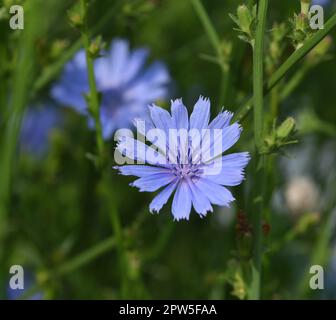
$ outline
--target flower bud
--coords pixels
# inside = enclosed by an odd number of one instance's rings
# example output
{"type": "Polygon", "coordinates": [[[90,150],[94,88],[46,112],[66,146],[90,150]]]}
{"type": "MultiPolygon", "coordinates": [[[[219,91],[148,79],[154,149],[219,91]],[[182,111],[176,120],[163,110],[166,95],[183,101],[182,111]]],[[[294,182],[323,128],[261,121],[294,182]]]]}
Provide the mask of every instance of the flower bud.
{"type": "Polygon", "coordinates": [[[311,0],[301,0],[301,13],[307,15],[309,11],[311,0]]]}
{"type": "Polygon", "coordinates": [[[304,32],[305,32],[306,29],[308,25],[308,16],[306,14],[300,13],[300,14],[296,16],[295,26],[297,31],[298,30],[304,32]]]}
{"type": "Polygon", "coordinates": [[[89,51],[90,55],[94,58],[97,58],[102,50],[104,49],[105,45],[106,44],[102,41],[102,37],[100,36],[99,36],[92,40],[89,47],[89,51]]]}
{"type": "Polygon", "coordinates": [[[279,138],[284,140],[287,138],[294,132],[295,128],[295,120],[291,117],[289,117],[277,128],[276,135],[279,138]]]}
{"type": "Polygon", "coordinates": [[[240,25],[242,31],[248,34],[250,34],[250,27],[253,20],[253,18],[250,12],[250,11],[246,5],[240,5],[237,10],[237,16],[239,21],[239,25],[240,25]]]}
{"type": "Polygon", "coordinates": [[[237,9],[237,16],[230,14],[229,15],[238,27],[238,28],[234,29],[239,32],[238,38],[244,41],[250,43],[253,47],[254,43],[254,40],[255,24],[257,12],[257,6],[255,5],[251,8],[245,5],[240,5],[237,9]]]}

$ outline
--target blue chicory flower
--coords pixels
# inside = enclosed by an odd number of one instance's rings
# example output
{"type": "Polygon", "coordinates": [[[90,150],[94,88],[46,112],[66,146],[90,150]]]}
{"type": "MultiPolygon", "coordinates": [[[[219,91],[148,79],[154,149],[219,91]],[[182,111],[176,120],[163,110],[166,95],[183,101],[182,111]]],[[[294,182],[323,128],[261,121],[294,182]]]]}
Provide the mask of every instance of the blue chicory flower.
{"type": "Polygon", "coordinates": [[[20,139],[20,147],[22,151],[36,156],[40,156],[44,154],[47,150],[49,137],[51,132],[55,129],[61,125],[62,121],[61,115],[58,109],[48,105],[46,106],[29,107],[26,112],[24,116],[21,130],[20,139]]]}
{"type": "Polygon", "coordinates": [[[155,105],[149,106],[150,120],[145,120],[145,128],[136,121],[137,130],[152,143],[152,147],[131,137],[127,137],[126,141],[119,137],[118,151],[129,158],[142,162],[143,164],[134,164],[113,167],[119,170],[122,175],[131,175],[140,177],[131,184],[142,191],[153,192],[163,188],[149,205],[151,212],[159,212],[175,190],[175,194],[172,203],[172,213],[175,220],[186,219],[188,220],[192,206],[201,217],[205,216],[208,211],[213,212],[212,204],[229,207],[234,198],[232,194],[225,186],[235,186],[240,184],[244,178],[244,170],[250,159],[248,152],[244,152],[222,155],[226,151],[238,141],[242,130],[238,123],[229,124],[234,114],[227,111],[221,112],[209,124],[210,116],[210,100],[200,97],[196,103],[189,120],[187,109],[179,99],[171,102],[171,113],[155,105]],[[185,130],[187,137],[180,135],[177,140],[171,139],[173,130],[185,130]],[[200,132],[200,144],[193,143],[196,131],[200,132]],[[157,139],[161,134],[169,137],[169,143],[167,146],[167,140],[157,139]],[[153,138],[153,130],[160,132],[153,138]],[[159,151],[153,153],[153,147],[159,151]],[[207,130],[210,134],[205,134],[207,130]]]}
{"type": "MultiPolygon", "coordinates": [[[[101,121],[104,139],[109,139],[117,128],[131,127],[133,117],[143,116],[147,113],[146,105],[154,101],[167,98],[168,89],[167,86],[170,78],[167,70],[165,66],[162,62],[156,61],[147,67],[144,66],[149,53],[148,49],[140,48],[130,51],[128,41],[120,39],[116,39],[112,43],[109,50],[102,53],[102,57],[95,60],[94,67],[97,88],[101,95],[101,121]]],[[[59,82],[52,89],[52,96],[60,103],[66,106],[70,106],[80,113],[89,116],[85,98],[85,94],[89,93],[89,87],[87,75],[85,54],[85,50],[80,50],[66,66],[59,82]]],[[[91,128],[93,125],[92,117],[89,122],[91,128]]]]}
{"type": "Polygon", "coordinates": [[[318,5],[325,6],[329,5],[330,1],[331,0],[313,0],[312,3],[312,5],[318,5]]]}
{"type": "MultiPolygon", "coordinates": [[[[35,277],[32,273],[28,271],[29,272],[25,272],[24,287],[26,288],[22,289],[13,289],[8,286],[7,289],[7,299],[10,300],[17,300],[21,298],[25,293],[35,285],[36,281],[35,277]]],[[[44,298],[44,293],[41,291],[39,291],[27,298],[30,300],[43,300],[44,298]]]]}

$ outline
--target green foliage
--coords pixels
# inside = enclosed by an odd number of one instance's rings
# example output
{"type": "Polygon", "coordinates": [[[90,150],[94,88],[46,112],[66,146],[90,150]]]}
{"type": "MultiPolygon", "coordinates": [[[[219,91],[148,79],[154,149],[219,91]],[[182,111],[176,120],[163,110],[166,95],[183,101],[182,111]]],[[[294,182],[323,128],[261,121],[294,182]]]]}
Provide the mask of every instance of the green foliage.
{"type": "Polygon", "coordinates": [[[251,8],[245,5],[240,5],[237,9],[237,15],[235,16],[231,14],[229,14],[230,17],[235,23],[238,27],[238,28],[234,29],[240,33],[238,37],[242,40],[249,43],[253,46],[254,42],[255,34],[255,29],[257,18],[256,19],[257,11],[257,5],[255,5],[251,8]]]}
{"type": "MultiPolygon", "coordinates": [[[[309,263],[322,263],[326,269],[329,263],[334,235],[331,213],[336,204],[334,194],[330,196],[330,190],[335,190],[335,165],[330,166],[326,176],[322,168],[335,157],[336,118],[334,81],[336,74],[334,51],[336,17],[327,8],[325,29],[313,32],[309,26],[307,7],[303,5],[300,12],[300,2],[272,1],[267,11],[264,27],[260,27],[257,5],[240,4],[237,8],[237,1],[163,0],[82,1],[85,5],[69,0],[39,0],[13,1],[0,1],[0,298],[7,298],[8,269],[13,264],[20,264],[35,278],[33,286],[24,294],[26,298],[39,291],[48,299],[63,298],[80,299],[153,298],[250,299],[255,269],[256,242],[258,238],[261,273],[261,297],[294,299],[334,297],[335,287],[328,283],[325,292],[311,292],[306,290],[309,263]],[[234,190],[235,204],[229,211],[216,207],[213,213],[203,219],[193,214],[188,222],[172,222],[169,203],[159,215],[150,215],[148,207],[152,195],[138,192],[129,187],[130,178],[118,176],[112,169],[115,140],[102,143],[101,132],[88,129],[86,119],[69,109],[59,107],[65,124],[50,133],[47,153],[40,158],[22,151],[19,143],[21,123],[26,109],[40,102],[50,101],[50,85],[57,80],[65,64],[81,48],[86,48],[88,65],[98,58],[105,47],[117,36],[130,39],[132,47],[149,46],[153,59],[161,59],[166,63],[174,81],[172,98],[182,97],[186,105],[192,105],[200,94],[211,97],[213,115],[224,106],[240,120],[244,130],[236,152],[247,149],[252,155],[252,162],[247,168],[245,184],[234,190]],[[302,168],[299,174],[311,176],[321,193],[317,214],[306,212],[293,217],[284,198],[288,183],[294,178],[286,173],[294,168],[302,168]],[[14,30],[8,28],[10,6],[15,3],[25,5],[25,30],[14,30]],[[307,139],[327,160],[321,163],[314,158],[306,159],[300,148],[307,139]],[[293,159],[292,153],[298,150],[304,159],[293,159]],[[280,193],[281,205],[276,205],[274,200],[280,193]],[[252,109],[259,122],[253,123],[252,109]],[[260,149],[255,150],[256,133],[260,149]],[[245,218],[237,213],[242,210],[245,218]]],[[[101,94],[96,91],[93,70],[89,68],[91,93],[87,97],[90,111],[98,125],[101,94]]],[[[168,107],[168,100],[160,104],[168,107]]]]}

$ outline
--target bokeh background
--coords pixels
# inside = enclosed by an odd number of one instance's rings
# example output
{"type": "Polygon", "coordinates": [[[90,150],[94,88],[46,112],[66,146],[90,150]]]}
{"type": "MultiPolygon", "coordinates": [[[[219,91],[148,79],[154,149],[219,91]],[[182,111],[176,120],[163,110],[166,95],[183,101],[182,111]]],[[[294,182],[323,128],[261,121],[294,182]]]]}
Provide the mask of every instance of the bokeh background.
{"type": "MultiPolygon", "coordinates": [[[[29,1],[0,1],[0,174],[1,201],[0,225],[0,298],[73,299],[107,299],[126,298],[163,299],[235,299],[247,297],[244,275],[253,233],[249,226],[252,215],[250,193],[260,181],[253,174],[253,162],[248,166],[245,182],[232,190],[237,200],[231,208],[218,208],[202,220],[193,212],[189,221],[173,222],[169,203],[158,215],[149,214],[148,206],[154,194],[139,192],[128,185],[133,180],[119,175],[112,169],[115,142],[111,138],[107,143],[110,172],[102,175],[90,159],[96,148],[94,133],[88,126],[85,118],[70,107],[60,105],[50,94],[50,88],[57,82],[65,64],[81,46],[79,32],[69,21],[69,12],[75,8],[77,1],[51,0],[39,2],[37,11],[25,13],[25,31],[10,29],[8,9],[12,4],[21,4],[25,7],[29,1]],[[113,243],[114,235],[111,225],[111,213],[114,209],[119,212],[128,267],[127,271],[120,268],[120,256],[113,243]],[[26,277],[24,293],[8,289],[10,265],[23,265],[26,277]],[[93,259],[90,254],[100,243],[102,252],[93,259]],[[125,271],[128,279],[128,288],[121,288],[125,271]],[[19,125],[17,138],[14,132],[19,125]]],[[[276,107],[277,124],[291,115],[296,121],[298,143],[272,156],[267,185],[268,203],[264,226],[264,249],[262,297],[270,299],[336,298],[336,251],[334,219],[336,212],[336,91],[335,30],[318,53],[309,55],[292,70],[267,99],[266,108],[276,107]],[[309,269],[312,264],[323,264],[325,272],[325,290],[308,290],[309,269]],[[287,95],[282,94],[287,84],[296,77],[287,95]]],[[[236,12],[239,1],[203,1],[204,6],[220,38],[231,71],[229,79],[224,79],[218,63],[213,61],[214,51],[200,20],[190,1],[170,0],[90,0],[89,27],[109,45],[114,38],[127,38],[132,48],[145,46],[150,49],[149,61],[162,60],[170,73],[169,98],[181,98],[190,111],[200,94],[210,98],[213,116],[223,107],[234,112],[252,94],[252,53],[248,44],[238,39],[234,23],[227,14],[236,12]]],[[[269,11],[266,74],[267,78],[294,50],[289,34],[278,41],[277,60],[272,61],[270,46],[274,22],[283,23],[290,29],[289,19],[300,10],[300,1],[272,1],[269,11]]],[[[234,150],[253,152],[253,122],[250,114],[241,122],[245,132],[234,150]]],[[[325,20],[336,10],[335,0],[324,3],[325,20]]],[[[169,99],[158,102],[161,106],[168,107],[169,99]]]]}

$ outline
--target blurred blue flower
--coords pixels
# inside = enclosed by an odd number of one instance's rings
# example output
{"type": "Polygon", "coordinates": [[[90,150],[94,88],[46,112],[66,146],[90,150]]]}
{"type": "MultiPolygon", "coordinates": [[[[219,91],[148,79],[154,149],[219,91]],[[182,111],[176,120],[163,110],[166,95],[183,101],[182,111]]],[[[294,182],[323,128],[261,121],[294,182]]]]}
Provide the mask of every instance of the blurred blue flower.
{"type": "MultiPolygon", "coordinates": [[[[20,299],[21,296],[31,288],[33,287],[35,283],[35,279],[32,273],[30,272],[25,272],[24,285],[25,289],[11,289],[8,285],[7,290],[7,299],[10,300],[15,300],[20,299]]],[[[44,296],[42,292],[38,292],[27,298],[30,300],[43,300],[44,296]]]]}
{"type": "Polygon", "coordinates": [[[238,123],[230,124],[233,114],[227,111],[222,112],[209,123],[210,117],[210,100],[200,97],[196,103],[189,120],[188,111],[180,99],[171,102],[171,113],[155,105],[149,106],[150,119],[143,122],[136,120],[135,124],[139,133],[145,136],[159,152],[152,153],[153,148],[131,137],[126,137],[126,141],[120,137],[117,149],[128,157],[146,164],[142,165],[137,164],[114,167],[124,175],[131,175],[140,177],[131,184],[142,191],[153,192],[164,187],[150,204],[150,212],[159,212],[175,190],[172,206],[172,213],[175,220],[187,219],[188,221],[192,205],[201,218],[209,212],[214,211],[211,204],[229,207],[234,198],[229,190],[225,186],[235,186],[240,184],[244,178],[244,170],[250,159],[249,154],[245,152],[221,155],[238,141],[242,130],[238,123]],[[178,135],[177,140],[171,139],[172,132],[184,131],[187,135],[178,135]],[[199,131],[199,143],[195,145],[196,138],[199,131]],[[164,137],[169,137],[169,141],[160,137],[160,132],[164,137]],[[153,137],[153,128],[156,133],[153,137]]]}
{"type": "Polygon", "coordinates": [[[326,6],[330,4],[330,0],[312,0],[312,5],[317,5],[326,6]]]}
{"type": "MultiPolygon", "coordinates": [[[[132,120],[137,116],[143,116],[147,113],[146,105],[153,102],[167,97],[167,85],[170,78],[167,70],[164,64],[157,61],[145,68],[145,64],[149,51],[144,48],[140,48],[130,51],[128,41],[120,39],[116,39],[112,43],[109,50],[102,53],[102,56],[96,60],[94,65],[97,88],[101,95],[101,121],[104,139],[109,139],[115,130],[119,128],[130,127],[132,120]]],[[[85,51],[81,49],[66,66],[59,82],[52,89],[52,95],[57,101],[66,106],[70,106],[80,113],[88,116],[88,111],[85,99],[85,95],[89,90],[87,75],[85,56],[85,51]]],[[[90,127],[95,127],[90,117],[90,127]]]]}
{"type": "MultiPolygon", "coordinates": [[[[334,247],[331,253],[330,263],[327,265],[325,279],[325,289],[323,293],[323,298],[326,299],[336,299],[336,247],[334,243],[334,247]]],[[[336,211],[334,208],[334,213],[336,213],[336,211]]]]}
{"type": "Polygon", "coordinates": [[[34,108],[30,107],[26,112],[24,116],[21,130],[20,141],[20,147],[22,151],[37,156],[41,156],[47,151],[48,145],[49,136],[52,131],[61,125],[62,119],[59,110],[51,106],[47,105],[48,106],[38,106],[34,108]]]}

